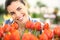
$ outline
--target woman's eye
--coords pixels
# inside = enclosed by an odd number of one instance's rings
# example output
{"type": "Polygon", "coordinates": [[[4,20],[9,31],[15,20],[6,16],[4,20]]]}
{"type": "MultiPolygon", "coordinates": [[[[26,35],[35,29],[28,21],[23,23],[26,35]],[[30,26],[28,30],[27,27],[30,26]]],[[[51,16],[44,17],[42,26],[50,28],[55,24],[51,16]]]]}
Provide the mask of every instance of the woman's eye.
{"type": "Polygon", "coordinates": [[[14,15],[16,13],[14,12],[10,12],[11,15],[14,15]]]}
{"type": "Polygon", "coordinates": [[[16,10],[19,11],[23,8],[18,7],[16,10]]]}

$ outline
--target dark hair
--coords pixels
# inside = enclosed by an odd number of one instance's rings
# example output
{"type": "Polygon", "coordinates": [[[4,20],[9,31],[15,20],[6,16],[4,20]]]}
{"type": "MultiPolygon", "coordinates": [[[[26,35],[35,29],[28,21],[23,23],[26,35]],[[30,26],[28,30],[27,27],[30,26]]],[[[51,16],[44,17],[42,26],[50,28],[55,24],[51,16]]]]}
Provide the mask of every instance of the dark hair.
{"type": "MultiPolygon", "coordinates": [[[[17,0],[6,0],[5,5],[5,9],[7,12],[7,7],[14,1],[19,1],[17,0]]],[[[19,0],[21,3],[25,5],[24,1],[23,0],[19,0]]]]}

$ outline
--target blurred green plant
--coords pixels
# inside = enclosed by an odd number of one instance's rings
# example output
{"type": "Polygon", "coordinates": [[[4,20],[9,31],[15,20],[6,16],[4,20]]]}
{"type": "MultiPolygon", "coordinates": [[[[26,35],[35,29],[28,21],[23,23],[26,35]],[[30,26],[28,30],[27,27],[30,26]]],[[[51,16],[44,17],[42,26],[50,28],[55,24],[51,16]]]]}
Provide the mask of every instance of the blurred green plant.
{"type": "Polygon", "coordinates": [[[37,13],[33,12],[32,14],[31,12],[31,17],[34,18],[38,18],[39,17],[37,13]]]}
{"type": "Polygon", "coordinates": [[[6,12],[4,8],[3,9],[3,5],[0,5],[0,15],[7,13],[6,12]]]}
{"type": "Polygon", "coordinates": [[[4,15],[6,11],[5,10],[3,7],[3,5],[0,5],[0,25],[2,25],[4,20],[3,17],[3,13],[4,15]]]}
{"type": "Polygon", "coordinates": [[[3,17],[3,15],[0,15],[0,25],[2,25],[4,20],[3,17]]]}
{"type": "Polygon", "coordinates": [[[53,22],[54,24],[58,24],[60,20],[60,16],[59,18],[57,14],[59,10],[56,6],[54,9],[53,15],[54,14],[56,17],[53,22]]]}
{"type": "Polygon", "coordinates": [[[37,6],[41,8],[41,7],[45,7],[47,6],[39,1],[35,4],[37,4],[37,6]]]}
{"type": "Polygon", "coordinates": [[[32,14],[31,12],[31,17],[34,18],[43,18],[43,13],[37,13],[33,12],[32,14]]]}

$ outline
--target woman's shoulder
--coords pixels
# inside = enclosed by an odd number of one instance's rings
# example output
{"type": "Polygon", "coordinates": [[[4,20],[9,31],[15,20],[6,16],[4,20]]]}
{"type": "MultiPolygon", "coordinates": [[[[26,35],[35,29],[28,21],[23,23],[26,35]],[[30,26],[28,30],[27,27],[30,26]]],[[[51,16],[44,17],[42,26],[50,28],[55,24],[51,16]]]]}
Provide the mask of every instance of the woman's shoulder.
{"type": "Polygon", "coordinates": [[[5,20],[4,23],[6,24],[10,24],[14,21],[11,19],[7,19],[9,20],[5,20]]]}

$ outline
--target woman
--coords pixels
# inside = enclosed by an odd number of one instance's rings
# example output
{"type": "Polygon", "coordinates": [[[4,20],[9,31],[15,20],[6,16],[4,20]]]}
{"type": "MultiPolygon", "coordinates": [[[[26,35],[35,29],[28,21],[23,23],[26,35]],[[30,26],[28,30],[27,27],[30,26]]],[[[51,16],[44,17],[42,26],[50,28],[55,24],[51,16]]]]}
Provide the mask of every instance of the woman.
{"type": "MultiPolygon", "coordinates": [[[[16,22],[19,26],[19,30],[24,30],[24,28],[22,28],[23,24],[24,24],[29,20],[31,20],[29,16],[27,11],[27,7],[24,1],[22,0],[6,0],[5,7],[5,8],[11,16],[13,20],[11,22],[10,19],[5,22],[5,24],[13,24],[11,23],[16,22]]],[[[36,21],[38,20],[34,20],[32,21],[36,21]]],[[[41,33],[42,33],[41,29],[40,32],[41,33]]]]}

